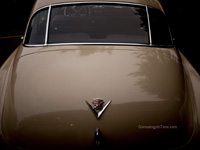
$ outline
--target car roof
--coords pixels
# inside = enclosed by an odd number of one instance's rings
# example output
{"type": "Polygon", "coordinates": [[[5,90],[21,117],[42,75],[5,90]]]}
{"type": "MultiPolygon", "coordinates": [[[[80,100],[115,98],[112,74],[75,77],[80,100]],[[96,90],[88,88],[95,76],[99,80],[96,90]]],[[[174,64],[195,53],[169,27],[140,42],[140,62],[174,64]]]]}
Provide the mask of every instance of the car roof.
{"type": "Polygon", "coordinates": [[[134,3],[139,4],[146,5],[154,7],[163,11],[162,7],[160,3],[160,0],[113,0],[115,1],[111,0],[103,0],[99,1],[89,0],[36,0],[35,4],[33,8],[32,13],[39,9],[39,8],[54,4],[65,3],[81,2],[112,2],[127,3],[134,3]]]}

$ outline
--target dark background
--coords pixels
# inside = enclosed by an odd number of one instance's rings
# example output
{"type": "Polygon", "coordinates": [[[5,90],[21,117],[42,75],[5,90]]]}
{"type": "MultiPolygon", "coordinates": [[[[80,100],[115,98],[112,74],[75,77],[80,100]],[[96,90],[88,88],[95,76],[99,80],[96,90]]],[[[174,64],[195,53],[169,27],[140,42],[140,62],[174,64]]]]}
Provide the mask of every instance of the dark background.
{"type": "MultiPolygon", "coordinates": [[[[198,6],[197,2],[185,0],[161,0],[163,6],[167,16],[169,24],[170,25],[173,37],[176,39],[176,45],[192,64],[200,74],[200,65],[198,41],[199,37],[199,33],[197,25],[198,19],[198,14],[200,14],[196,8],[195,10],[195,6],[198,6]]],[[[20,43],[22,41],[19,36],[23,36],[25,31],[26,26],[29,16],[30,12],[35,0],[6,0],[0,3],[0,66],[20,43]]]]}

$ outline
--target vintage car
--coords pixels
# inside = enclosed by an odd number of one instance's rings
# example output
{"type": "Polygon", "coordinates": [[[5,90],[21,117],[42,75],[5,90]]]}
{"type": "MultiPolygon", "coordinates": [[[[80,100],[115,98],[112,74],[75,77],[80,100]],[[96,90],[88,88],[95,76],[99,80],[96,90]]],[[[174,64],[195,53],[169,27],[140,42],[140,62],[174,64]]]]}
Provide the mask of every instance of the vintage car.
{"type": "Polygon", "coordinates": [[[193,67],[178,49],[174,46],[172,38],[161,3],[157,0],[103,0],[99,1],[75,0],[37,0],[32,11],[23,42],[11,55],[1,67],[0,72],[0,137],[1,149],[25,149],[29,150],[64,149],[123,149],[182,149],[199,148],[200,122],[200,77],[193,67]]]}

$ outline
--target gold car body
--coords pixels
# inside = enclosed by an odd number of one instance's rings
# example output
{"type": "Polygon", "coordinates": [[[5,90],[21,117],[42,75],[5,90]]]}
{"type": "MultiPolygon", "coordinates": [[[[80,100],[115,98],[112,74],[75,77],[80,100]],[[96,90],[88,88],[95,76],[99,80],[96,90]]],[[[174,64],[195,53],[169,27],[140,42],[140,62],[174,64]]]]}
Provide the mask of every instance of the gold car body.
{"type": "MultiPolygon", "coordinates": [[[[149,147],[163,149],[184,147],[199,139],[200,101],[200,79],[198,74],[184,56],[175,47],[167,48],[132,45],[75,45],[64,45],[28,47],[21,44],[13,53],[2,66],[0,72],[0,141],[17,148],[38,149],[77,149],[94,149],[98,141],[95,134],[98,129],[101,131],[102,145],[100,148],[136,148],[149,147]],[[100,119],[97,119],[86,102],[92,105],[92,100],[99,97],[104,100],[105,104],[111,102],[102,115],[100,119]]],[[[60,3],[78,2],[74,0],[69,1],[63,0],[37,0],[33,9],[32,14],[39,9],[48,5],[60,3]]],[[[116,2],[133,3],[147,5],[158,9],[163,10],[158,0],[121,0],[116,2]]],[[[92,1],[77,1],[80,2],[94,2],[92,1]]],[[[113,2],[107,0],[104,2],[113,2]]]]}
{"type": "Polygon", "coordinates": [[[141,4],[148,5],[154,7],[158,9],[162,9],[163,10],[159,0],[147,0],[149,1],[145,0],[127,0],[129,1],[125,0],[114,0],[116,1],[108,0],[95,1],[91,0],[78,0],[80,1],[74,0],[67,1],[65,0],[42,0],[44,1],[40,0],[37,0],[33,9],[33,12],[39,9],[39,8],[53,4],[67,3],[71,3],[76,2],[74,3],[81,2],[111,2],[130,3],[141,4]]]}

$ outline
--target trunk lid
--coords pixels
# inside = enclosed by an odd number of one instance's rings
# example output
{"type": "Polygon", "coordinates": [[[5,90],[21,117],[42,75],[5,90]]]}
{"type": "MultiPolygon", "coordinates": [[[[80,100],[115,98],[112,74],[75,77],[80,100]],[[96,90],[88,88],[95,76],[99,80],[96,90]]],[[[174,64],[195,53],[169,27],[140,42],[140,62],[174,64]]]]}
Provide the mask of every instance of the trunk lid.
{"type": "Polygon", "coordinates": [[[129,147],[140,145],[159,147],[158,143],[162,143],[162,148],[176,147],[185,143],[188,139],[190,135],[190,130],[180,116],[180,112],[186,110],[182,107],[185,102],[184,97],[184,85],[181,65],[174,49],[150,48],[133,46],[62,46],[58,47],[43,48],[28,53],[26,47],[21,52],[16,60],[10,85],[7,91],[3,117],[3,132],[7,140],[12,144],[19,147],[48,149],[57,148],[93,148],[95,145],[95,133],[96,129],[100,129],[102,134],[102,142],[105,147],[114,147],[118,148],[126,146],[129,147]],[[98,121],[92,111],[87,105],[86,100],[91,106],[93,98],[100,98],[104,100],[104,106],[108,101],[112,100],[111,104],[106,109],[98,121]]]}

